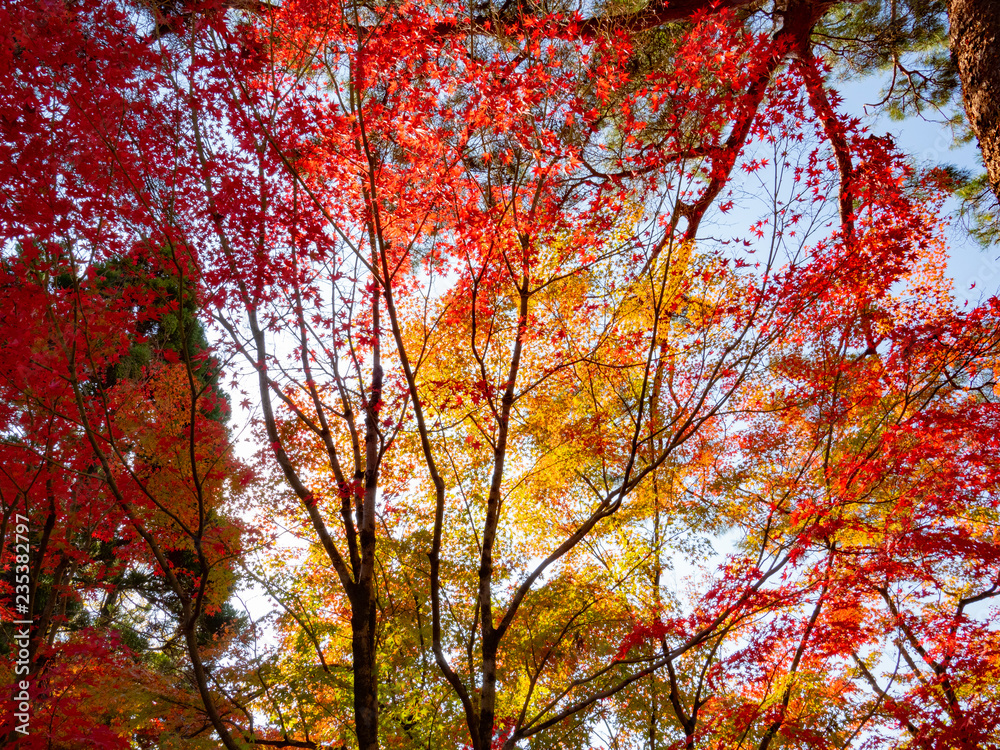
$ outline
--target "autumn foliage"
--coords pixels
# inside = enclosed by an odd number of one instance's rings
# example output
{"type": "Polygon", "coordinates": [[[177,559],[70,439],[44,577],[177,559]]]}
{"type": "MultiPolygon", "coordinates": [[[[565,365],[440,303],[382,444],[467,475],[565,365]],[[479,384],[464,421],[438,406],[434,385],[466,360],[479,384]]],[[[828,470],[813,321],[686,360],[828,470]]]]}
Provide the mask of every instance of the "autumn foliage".
{"type": "Polygon", "coordinates": [[[143,2],[35,0],[0,4],[0,289],[0,498],[3,514],[0,681],[17,688],[17,524],[30,528],[31,733],[2,725],[11,747],[708,748],[980,748],[1000,743],[1000,675],[998,502],[1000,301],[959,308],[948,280],[943,184],[842,110],[810,35],[831,4],[795,1],[771,12],[751,3],[601,4],[583,12],[560,4],[143,2]],[[249,590],[268,595],[269,615],[241,605],[249,590]],[[230,399],[251,422],[241,437],[230,399]]]}

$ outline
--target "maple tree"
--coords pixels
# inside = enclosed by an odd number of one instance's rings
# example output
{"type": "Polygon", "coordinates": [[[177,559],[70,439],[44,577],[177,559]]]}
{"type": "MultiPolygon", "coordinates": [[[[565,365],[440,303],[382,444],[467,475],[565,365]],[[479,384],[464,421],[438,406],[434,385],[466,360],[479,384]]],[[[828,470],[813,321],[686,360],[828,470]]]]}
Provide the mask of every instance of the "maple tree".
{"type": "Polygon", "coordinates": [[[13,566],[13,519],[23,513],[33,534],[33,709],[51,722],[12,743],[65,746],[502,747],[982,746],[995,740],[999,645],[990,621],[999,591],[995,371],[1000,335],[996,298],[959,312],[945,280],[940,175],[918,173],[892,146],[840,111],[810,36],[833,4],[801,1],[767,12],[746,2],[598,7],[589,17],[559,6],[317,2],[130,5],[96,1],[3,5],[2,176],[4,326],[17,333],[2,343],[4,565],[13,566]],[[257,415],[257,480],[231,455],[221,363],[251,374],[229,386],[257,415]],[[268,654],[227,602],[240,576],[273,595],[276,648],[268,654]],[[288,530],[306,540],[298,558],[281,540],[288,530]],[[214,354],[198,319],[216,331],[214,354]]]}
{"type": "MultiPolygon", "coordinates": [[[[116,167],[114,143],[104,138],[108,102],[125,102],[117,88],[123,77],[148,75],[150,58],[104,55],[106,38],[88,36],[103,22],[112,36],[121,32],[112,9],[95,9],[96,18],[50,8],[29,8],[23,17],[4,7],[5,70],[15,84],[5,98],[4,304],[3,381],[3,523],[5,544],[28,541],[32,584],[26,605],[5,601],[5,620],[33,619],[29,652],[33,719],[46,730],[28,738],[17,736],[14,712],[5,710],[4,735],[25,745],[86,744],[91,736],[110,746],[127,746],[127,737],[197,735],[214,708],[208,699],[201,716],[176,708],[208,697],[203,650],[221,626],[241,530],[227,509],[227,486],[240,470],[224,449],[227,439],[221,417],[228,410],[215,385],[217,366],[210,361],[200,324],[193,318],[190,257],[149,223],[141,232],[142,208],[130,203],[129,180],[152,177],[116,167]],[[103,92],[91,89],[85,107],[61,106],[54,90],[72,98],[79,94],[88,66],[112,70],[103,92]]],[[[143,110],[140,96],[120,110],[124,123],[143,110]]],[[[4,667],[9,684],[19,684],[12,662],[4,667]]],[[[13,656],[11,632],[6,632],[5,651],[13,656]]]]}

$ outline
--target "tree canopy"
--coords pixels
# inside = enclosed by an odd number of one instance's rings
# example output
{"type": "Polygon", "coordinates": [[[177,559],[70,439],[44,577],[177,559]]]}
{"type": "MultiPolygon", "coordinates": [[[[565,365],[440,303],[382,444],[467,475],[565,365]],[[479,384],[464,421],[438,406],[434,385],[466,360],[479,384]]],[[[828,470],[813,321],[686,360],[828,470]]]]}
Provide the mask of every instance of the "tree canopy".
{"type": "Polygon", "coordinates": [[[0,3],[0,289],[0,511],[0,681],[10,688],[3,729],[8,746],[23,748],[679,748],[982,748],[1000,743],[1000,537],[998,531],[1000,299],[960,306],[947,276],[949,195],[974,196],[985,240],[993,220],[980,187],[994,185],[988,82],[975,42],[998,20],[989,3],[837,3],[815,0],[592,4],[427,2],[30,0],[0,3]],[[840,104],[836,75],[875,68],[891,70],[884,106],[904,115],[942,107],[980,138],[987,178],[917,164],[840,104]],[[251,416],[241,451],[230,404],[251,416]],[[248,590],[267,594],[269,614],[243,605],[248,590]]]}

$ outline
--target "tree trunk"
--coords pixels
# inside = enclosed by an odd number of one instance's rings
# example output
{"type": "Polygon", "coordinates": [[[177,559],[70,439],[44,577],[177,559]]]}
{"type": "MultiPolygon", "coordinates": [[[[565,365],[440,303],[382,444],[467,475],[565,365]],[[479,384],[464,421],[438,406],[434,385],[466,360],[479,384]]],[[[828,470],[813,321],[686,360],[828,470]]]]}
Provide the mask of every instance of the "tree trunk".
{"type": "Polygon", "coordinates": [[[354,688],[354,710],[359,750],[378,750],[378,709],[376,651],[375,644],[376,614],[375,599],[369,587],[359,588],[352,604],[352,645],[354,688]]]}
{"type": "MultiPolygon", "coordinates": [[[[380,399],[382,378],[377,347],[372,389],[372,406],[367,410],[365,487],[359,521],[360,566],[356,571],[357,582],[350,591],[354,688],[354,713],[359,750],[378,750],[378,680],[376,647],[377,601],[374,577],[376,550],[376,533],[374,521],[374,511],[378,474],[378,440],[376,422],[376,413],[380,399]]],[[[376,309],[375,317],[376,325],[378,320],[376,309]]]]}
{"type": "Polygon", "coordinates": [[[1000,199],[1000,0],[949,0],[948,5],[950,50],[957,66],[962,88],[964,105],[969,123],[978,140],[991,187],[1000,199]]]}
{"type": "Polygon", "coordinates": [[[478,742],[478,750],[489,750],[493,745],[495,727],[496,693],[496,655],[497,649],[494,642],[483,646],[482,678],[483,682],[480,695],[479,733],[478,742]]]}

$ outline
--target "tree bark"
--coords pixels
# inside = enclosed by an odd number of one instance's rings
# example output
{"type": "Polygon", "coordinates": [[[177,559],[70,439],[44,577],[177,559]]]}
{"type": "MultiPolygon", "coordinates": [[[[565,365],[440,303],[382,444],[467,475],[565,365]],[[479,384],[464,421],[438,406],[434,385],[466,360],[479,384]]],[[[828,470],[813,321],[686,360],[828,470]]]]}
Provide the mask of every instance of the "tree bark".
{"type": "MultiPolygon", "coordinates": [[[[370,398],[366,408],[364,487],[360,506],[357,510],[360,548],[360,565],[355,572],[357,582],[351,594],[352,614],[352,647],[354,682],[354,712],[359,750],[378,750],[378,681],[376,644],[377,600],[375,587],[376,539],[375,506],[378,487],[380,459],[380,438],[378,430],[378,415],[382,402],[383,375],[380,352],[380,307],[381,291],[376,284],[371,292],[372,322],[375,339],[372,355],[372,373],[370,398]]],[[[378,256],[373,252],[372,263],[378,263],[378,256]]]]}
{"type": "Polygon", "coordinates": [[[376,619],[376,601],[370,588],[359,586],[352,603],[352,647],[354,686],[354,710],[359,750],[378,750],[378,689],[375,639],[376,619]]]}
{"type": "Polygon", "coordinates": [[[964,105],[969,123],[978,140],[992,190],[1000,199],[1000,0],[949,0],[948,5],[950,51],[959,71],[964,105]]]}

